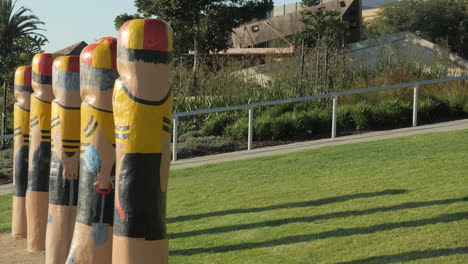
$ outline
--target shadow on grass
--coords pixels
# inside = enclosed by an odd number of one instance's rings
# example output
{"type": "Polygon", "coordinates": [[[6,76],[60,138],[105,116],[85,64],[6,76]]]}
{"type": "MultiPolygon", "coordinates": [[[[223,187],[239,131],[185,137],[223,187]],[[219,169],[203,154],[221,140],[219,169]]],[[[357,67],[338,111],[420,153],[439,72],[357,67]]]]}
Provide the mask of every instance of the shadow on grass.
{"type": "Polygon", "coordinates": [[[366,215],[376,213],[416,208],[437,205],[443,205],[466,201],[468,201],[468,197],[461,198],[457,198],[440,200],[417,202],[410,202],[392,206],[372,208],[372,209],[337,212],[327,214],[303,217],[289,218],[253,223],[220,227],[192,231],[186,232],[169,234],[169,237],[173,239],[193,236],[205,234],[210,234],[228,232],[249,229],[283,225],[292,223],[309,222],[345,217],[366,215]]]}
{"type": "Polygon", "coordinates": [[[329,231],[313,234],[298,235],[285,237],[261,242],[251,242],[233,245],[229,245],[203,248],[195,248],[176,250],[170,252],[171,255],[192,255],[206,253],[221,253],[238,250],[272,247],[282,245],[304,242],[319,239],[324,239],[332,237],[344,237],[354,235],[370,234],[383,231],[387,231],[400,228],[406,228],[417,227],[441,223],[448,223],[468,219],[468,212],[459,212],[461,213],[445,214],[432,218],[392,223],[387,223],[365,227],[337,229],[329,231]]]}
{"type": "Polygon", "coordinates": [[[171,223],[185,221],[195,220],[207,217],[225,216],[231,214],[252,213],[273,210],[288,208],[296,208],[313,206],[317,206],[334,203],[342,202],[354,199],[364,198],[368,198],[386,195],[395,195],[407,193],[409,191],[402,189],[391,189],[383,191],[353,194],[319,199],[317,200],[295,202],[269,206],[253,208],[244,208],[225,210],[221,211],[209,212],[200,214],[180,216],[167,219],[167,223],[171,223]]]}
{"type": "Polygon", "coordinates": [[[355,264],[366,263],[387,264],[401,262],[405,262],[417,260],[422,259],[435,258],[439,257],[455,255],[468,254],[468,247],[460,247],[456,248],[450,248],[436,249],[428,250],[414,251],[398,254],[381,256],[373,257],[362,259],[346,262],[341,262],[336,264],[355,264]]]}

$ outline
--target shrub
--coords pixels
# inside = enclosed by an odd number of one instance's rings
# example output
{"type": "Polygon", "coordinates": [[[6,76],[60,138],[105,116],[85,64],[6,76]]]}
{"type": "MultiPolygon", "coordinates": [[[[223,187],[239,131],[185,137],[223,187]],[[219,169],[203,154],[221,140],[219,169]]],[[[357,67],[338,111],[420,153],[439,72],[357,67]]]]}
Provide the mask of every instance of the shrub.
{"type": "Polygon", "coordinates": [[[353,130],[354,126],[354,122],[351,114],[352,112],[352,105],[342,104],[344,105],[338,105],[337,114],[337,130],[340,131],[349,131],[353,130]]]}
{"type": "Polygon", "coordinates": [[[412,114],[412,104],[408,102],[403,101],[397,98],[383,100],[372,108],[372,118],[373,122],[372,127],[376,129],[397,127],[401,127],[406,126],[411,124],[412,114]]]}
{"type": "Polygon", "coordinates": [[[203,125],[201,128],[201,133],[206,136],[210,136],[212,135],[219,136],[223,135],[225,128],[231,124],[237,119],[237,115],[230,112],[228,113],[222,113],[211,115],[203,125]]]}
{"type": "Polygon", "coordinates": [[[289,112],[279,116],[274,116],[266,114],[261,117],[256,123],[254,127],[254,133],[257,139],[270,140],[280,140],[290,138],[295,136],[297,130],[296,121],[294,118],[293,114],[289,112]]]}
{"type": "Polygon", "coordinates": [[[418,120],[422,123],[428,123],[436,121],[441,119],[450,115],[450,108],[448,103],[436,98],[428,97],[419,101],[418,108],[418,120]]]}
{"type": "Polygon", "coordinates": [[[238,119],[238,120],[231,124],[226,127],[223,133],[223,136],[233,139],[247,139],[248,133],[248,118],[246,117],[242,117],[238,119]]]}
{"type": "Polygon", "coordinates": [[[372,110],[372,105],[366,102],[361,102],[351,106],[350,109],[351,109],[350,113],[350,116],[354,124],[354,129],[360,131],[365,130],[371,128],[372,124],[373,115],[372,110]]]}
{"type": "Polygon", "coordinates": [[[184,134],[179,136],[178,138],[178,142],[184,142],[188,140],[186,139],[192,138],[201,137],[201,132],[199,131],[190,131],[184,134]]]}

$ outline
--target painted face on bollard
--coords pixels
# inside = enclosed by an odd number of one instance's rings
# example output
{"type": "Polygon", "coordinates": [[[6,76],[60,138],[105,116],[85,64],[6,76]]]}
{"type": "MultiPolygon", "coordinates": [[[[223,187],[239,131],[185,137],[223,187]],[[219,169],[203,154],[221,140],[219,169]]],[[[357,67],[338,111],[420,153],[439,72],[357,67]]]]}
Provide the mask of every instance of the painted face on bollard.
{"type": "Polygon", "coordinates": [[[172,30],[169,25],[163,21],[154,19],[141,19],[130,21],[124,24],[119,32],[119,44],[117,54],[117,66],[121,79],[126,85],[125,90],[138,100],[144,97],[144,101],[153,101],[151,102],[165,101],[170,94],[170,79],[168,80],[173,47],[172,38],[172,30]],[[158,34],[151,34],[151,32],[158,32],[158,34]]]}
{"type": "Polygon", "coordinates": [[[14,93],[15,99],[17,104],[23,108],[29,110],[31,93],[33,92],[31,85],[32,71],[32,66],[22,66],[17,69],[15,73],[14,84],[14,93]]]}
{"type": "Polygon", "coordinates": [[[112,111],[112,94],[115,80],[119,77],[116,68],[116,58],[117,42],[116,38],[106,37],[100,39],[94,44],[90,45],[83,50],[80,57],[81,77],[80,75],[81,89],[80,93],[83,101],[93,106],[103,110],[112,111]]]}
{"type": "Polygon", "coordinates": [[[60,104],[64,106],[75,107],[79,107],[81,103],[79,79],[80,79],[79,68],[79,56],[61,56],[54,60],[53,67],[53,93],[55,96],[55,100],[60,104]]]}
{"type": "Polygon", "coordinates": [[[33,87],[35,97],[42,100],[47,102],[51,102],[54,98],[52,87],[52,66],[54,59],[59,56],[55,54],[46,53],[42,53],[34,56],[32,63],[32,89],[33,87]]]}

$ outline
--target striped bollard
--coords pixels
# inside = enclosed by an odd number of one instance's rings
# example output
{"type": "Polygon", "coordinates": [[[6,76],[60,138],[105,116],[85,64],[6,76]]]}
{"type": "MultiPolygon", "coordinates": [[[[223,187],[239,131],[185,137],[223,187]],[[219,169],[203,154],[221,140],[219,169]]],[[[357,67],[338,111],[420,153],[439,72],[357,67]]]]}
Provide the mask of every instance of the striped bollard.
{"type": "Polygon", "coordinates": [[[72,237],[76,213],[76,208],[78,192],[78,187],[80,136],[80,106],[81,102],[79,93],[80,91],[79,56],[61,56],[56,58],[53,64],[53,91],[56,99],[52,102],[51,120],[52,150],[51,157],[51,165],[49,187],[49,204],[46,243],[46,264],[63,264],[68,256],[68,252],[72,237]]]}
{"type": "Polygon", "coordinates": [[[51,136],[50,132],[51,120],[51,102],[54,98],[52,87],[52,64],[57,55],[48,53],[42,53],[34,56],[32,64],[32,87],[34,92],[31,97],[30,120],[30,144],[28,174],[28,185],[26,195],[27,236],[27,247],[29,252],[41,251],[45,250],[45,244],[47,221],[49,190],[50,159],[51,149],[51,136]]]}
{"type": "Polygon", "coordinates": [[[165,219],[166,213],[166,197],[170,159],[170,145],[173,95],[171,87],[169,74],[172,55],[172,31],[169,25],[159,19],[136,19],[127,22],[119,29],[117,67],[120,77],[115,83],[113,100],[116,146],[116,184],[113,247],[113,264],[148,263],[168,263],[168,244],[165,219]]]}
{"type": "Polygon", "coordinates": [[[12,220],[12,236],[17,237],[26,238],[27,230],[25,199],[28,179],[28,164],[29,142],[29,128],[30,102],[32,90],[31,84],[32,72],[32,66],[22,66],[16,69],[14,80],[14,93],[15,97],[14,114],[14,138],[13,179],[13,197],[12,220]]]}
{"type": "Polygon", "coordinates": [[[101,264],[112,263],[112,233],[114,206],[115,152],[115,141],[112,105],[112,94],[115,80],[118,76],[116,68],[116,59],[117,39],[108,37],[100,39],[97,43],[87,46],[80,55],[80,63],[81,95],[82,100],[81,109],[81,148],[79,194],[75,229],[69,255],[66,264],[101,264]]]}

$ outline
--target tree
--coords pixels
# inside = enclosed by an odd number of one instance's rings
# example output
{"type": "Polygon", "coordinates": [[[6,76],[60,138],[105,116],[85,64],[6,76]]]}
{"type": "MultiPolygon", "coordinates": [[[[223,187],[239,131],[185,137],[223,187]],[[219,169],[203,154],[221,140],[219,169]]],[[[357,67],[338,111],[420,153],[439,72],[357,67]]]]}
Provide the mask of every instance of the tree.
{"type": "Polygon", "coordinates": [[[41,30],[40,25],[44,25],[44,23],[38,19],[38,17],[32,14],[27,14],[31,12],[31,10],[27,8],[21,7],[15,10],[16,1],[12,3],[12,0],[0,0],[0,56],[4,56],[12,51],[14,42],[18,38],[27,36],[32,37],[36,37],[46,38],[41,34],[37,32],[41,30]]]}
{"type": "MultiPolygon", "coordinates": [[[[255,18],[260,19],[265,18],[267,13],[273,9],[273,0],[134,0],[139,13],[145,17],[155,16],[169,22],[174,32],[174,45],[175,52],[182,53],[186,53],[190,50],[194,50],[197,58],[197,54],[213,51],[218,51],[227,49],[229,45],[232,29],[255,18]]],[[[195,65],[198,63],[196,58],[195,65]]]]}
{"type": "Polygon", "coordinates": [[[302,6],[309,7],[317,5],[321,3],[321,0],[304,0],[301,2],[302,6]]]}
{"type": "Polygon", "coordinates": [[[344,39],[348,25],[340,16],[339,11],[324,9],[320,9],[316,11],[312,11],[309,7],[316,5],[321,2],[318,0],[311,0],[307,1],[303,1],[302,5],[304,8],[301,12],[301,21],[304,25],[304,27],[296,37],[297,42],[304,41],[305,46],[315,46],[322,45],[328,48],[337,49],[341,48],[344,44],[344,39]]]}
{"type": "Polygon", "coordinates": [[[116,30],[119,30],[122,25],[127,21],[129,20],[142,18],[139,14],[135,14],[131,15],[126,13],[119,15],[114,19],[114,22],[116,30]]]}
{"type": "MultiPolygon", "coordinates": [[[[295,41],[297,44],[301,43],[305,46],[310,47],[314,47],[316,51],[316,77],[317,83],[322,83],[322,91],[325,93],[331,92],[334,86],[332,75],[330,72],[330,68],[333,63],[330,63],[331,58],[341,52],[344,45],[344,38],[348,28],[348,23],[343,20],[338,11],[326,9],[310,9],[321,2],[317,0],[302,1],[301,21],[304,25],[302,30],[294,36],[295,41]],[[319,61],[323,61],[323,65],[319,65],[319,61]],[[324,72],[319,76],[319,72],[324,72]],[[318,69],[324,69],[321,71],[318,69]]],[[[301,61],[301,74],[304,74],[305,61],[304,58],[304,49],[303,51],[301,61]]]]}
{"type": "MultiPolygon", "coordinates": [[[[16,8],[16,1],[6,0],[0,0],[0,85],[2,88],[3,100],[2,104],[4,105],[3,118],[6,116],[7,96],[7,91],[11,89],[15,70],[18,66],[31,64],[32,57],[37,53],[42,52],[41,48],[47,40],[42,34],[37,32],[41,30],[40,26],[45,24],[39,20],[37,16],[33,15],[30,9],[22,7],[16,8]]],[[[6,132],[4,126],[2,132],[6,132]]],[[[12,94],[10,91],[10,98],[12,94]]]]}
{"type": "Polygon", "coordinates": [[[367,24],[366,33],[366,38],[373,38],[389,34],[408,30],[416,33],[432,41],[442,43],[447,42],[450,48],[461,55],[468,56],[468,6],[465,0],[400,0],[402,1],[392,2],[385,5],[377,18],[367,24]]]}
{"type": "Polygon", "coordinates": [[[33,55],[38,52],[47,40],[42,34],[37,32],[41,30],[40,26],[45,24],[32,14],[29,8],[20,7],[15,11],[16,0],[14,3],[10,0],[0,0],[0,85],[5,83],[9,86],[11,83],[13,77],[11,71],[15,71],[16,67],[27,61],[29,65],[33,55]]]}

